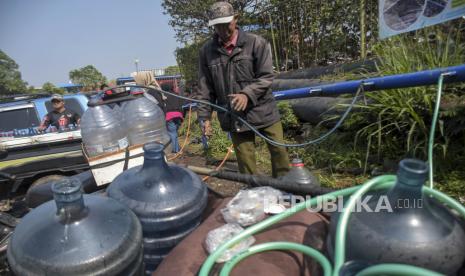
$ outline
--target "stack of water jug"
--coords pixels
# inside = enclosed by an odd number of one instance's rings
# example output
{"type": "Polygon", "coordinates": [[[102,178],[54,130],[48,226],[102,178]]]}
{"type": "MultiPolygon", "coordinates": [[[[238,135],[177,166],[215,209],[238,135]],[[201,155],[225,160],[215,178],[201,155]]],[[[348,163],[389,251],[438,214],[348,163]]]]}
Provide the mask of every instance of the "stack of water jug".
{"type": "Polygon", "coordinates": [[[8,261],[13,275],[105,275],[138,276],[151,274],[171,249],[196,228],[200,223],[203,212],[207,204],[207,189],[198,176],[186,168],[166,163],[162,144],[153,142],[144,145],[144,164],[130,169],[120,174],[107,190],[108,197],[97,195],[82,195],[81,183],[77,179],[67,178],[53,183],[52,188],[55,200],[40,205],[25,216],[13,233],[8,249],[8,261]]]}
{"type": "Polygon", "coordinates": [[[120,105],[115,104],[113,107],[106,105],[98,105],[93,107],[89,107],[84,114],[81,121],[81,133],[84,146],[89,157],[98,156],[102,154],[116,152],[124,149],[129,146],[137,145],[141,145],[148,142],[158,142],[166,146],[171,141],[167,133],[163,111],[161,109],[154,98],[149,95],[143,95],[134,100],[120,103],[120,105]]]}
{"type": "Polygon", "coordinates": [[[198,176],[186,168],[166,163],[164,148],[169,139],[166,134],[163,112],[153,100],[144,96],[112,108],[105,105],[90,107],[83,117],[83,138],[88,154],[94,156],[123,149],[129,145],[144,144],[144,162],[142,166],[137,166],[120,173],[107,190],[108,197],[97,195],[82,195],[81,183],[77,179],[69,178],[52,183],[52,188],[55,200],[40,205],[24,217],[14,232],[8,248],[8,260],[12,273],[16,275],[126,275],[135,276],[150,275],[171,249],[198,226],[207,203],[207,189],[198,176]]]}

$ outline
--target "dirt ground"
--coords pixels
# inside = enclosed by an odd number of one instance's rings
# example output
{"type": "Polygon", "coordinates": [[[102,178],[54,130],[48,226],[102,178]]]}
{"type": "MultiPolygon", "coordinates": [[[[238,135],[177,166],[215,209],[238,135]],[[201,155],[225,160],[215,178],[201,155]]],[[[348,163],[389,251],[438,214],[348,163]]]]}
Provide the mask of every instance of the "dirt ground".
{"type": "MultiPolygon", "coordinates": [[[[215,193],[223,197],[228,197],[233,196],[241,189],[247,188],[247,185],[242,183],[230,181],[213,177],[210,177],[204,181],[208,187],[210,191],[215,193]]],[[[214,169],[218,167],[222,160],[216,159],[208,159],[203,155],[198,152],[194,152],[193,153],[191,149],[187,149],[182,155],[171,161],[177,164],[211,168],[214,169]]],[[[237,164],[235,160],[229,159],[225,163],[221,169],[233,171],[238,171],[237,164]]],[[[206,176],[200,176],[203,178],[206,176]]]]}

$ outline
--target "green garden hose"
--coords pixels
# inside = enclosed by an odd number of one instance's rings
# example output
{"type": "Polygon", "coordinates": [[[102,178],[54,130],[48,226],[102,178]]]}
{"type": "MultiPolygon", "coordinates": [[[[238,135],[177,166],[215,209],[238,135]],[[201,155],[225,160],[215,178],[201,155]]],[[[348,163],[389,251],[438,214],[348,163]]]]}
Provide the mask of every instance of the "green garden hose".
{"type": "Polygon", "coordinates": [[[428,149],[428,153],[429,175],[429,187],[432,188],[434,184],[433,179],[433,153],[434,141],[434,137],[437,121],[439,110],[443,84],[444,76],[445,75],[441,74],[438,81],[438,88],[436,98],[436,102],[433,115],[432,121],[429,138],[428,149]]]}
{"type": "Polygon", "coordinates": [[[314,258],[323,268],[324,276],[331,276],[331,270],[332,272],[331,264],[327,258],[321,253],[319,251],[307,246],[301,244],[289,242],[269,242],[267,243],[261,244],[250,247],[247,251],[242,252],[234,257],[228,262],[224,265],[220,273],[220,276],[225,276],[229,275],[229,274],[236,264],[251,255],[267,251],[280,250],[292,250],[301,252],[310,257],[314,258]]]}
{"type": "Polygon", "coordinates": [[[378,264],[380,265],[375,265],[367,268],[359,272],[356,276],[368,276],[391,275],[397,275],[402,276],[406,275],[413,276],[442,276],[442,274],[426,269],[418,267],[408,265],[400,264],[378,264]]]}
{"type": "MultiPolygon", "coordinates": [[[[234,237],[223,244],[211,254],[203,264],[199,274],[201,276],[208,276],[216,260],[230,247],[274,224],[308,207],[314,206],[319,202],[326,201],[335,197],[352,195],[349,200],[342,214],[337,226],[336,235],[334,271],[329,264],[329,260],[316,250],[310,247],[298,244],[283,242],[278,242],[266,243],[252,247],[236,256],[225,264],[220,275],[224,276],[228,275],[237,263],[251,255],[270,250],[296,250],[313,257],[322,265],[325,276],[330,275],[338,276],[341,268],[345,261],[345,242],[348,223],[352,211],[355,206],[358,199],[369,190],[378,189],[385,189],[389,188],[395,184],[396,177],[392,175],[384,175],[372,179],[360,186],[353,187],[333,192],[319,196],[298,204],[282,213],[271,217],[261,222],[246,229],[234,237]]],[[[427,195],[432,196],[458,212],[461,216],[465,218],[465,207],[454,199],[440,192],[433,189],[433,151],[435,126],[438,118],[440,101],[444,76],[455,73],[445,73],[440,75],[438,82],[438,89],[429,140],[428,157],[430,169],[430,187],[423,187],[423,192],[427,195]]],[[[423,268],[400,264],[380,264],[365,269],[359,272],[359,276],[384,275],[416,275],[435,276],[440,274],[423,268]]]]}
{"type": "Polygon", "coordinates": [[[200,276],[208,276],[211,269],[215,263],[216,260],[228,249],[243,240],[259,232],[284,219],[291,216],[296,213],[303,210],[307,207],[314,206],[322,200],[331,199],[338,196],[347,196],[351,194],[356,191],[360,187],[352,187],[346,189],[337,191],[316,197],[300,203],[290,208],[284,212],[270,217],[269,218],[254,225],[249,227],[220,246],[211,254],[204,263],[199,273],[200,276]]]}
{"type": "Polygon", "coordinates": [[[439,111],[443,86],[443,82],[445,77],[448,76],[453,75],[456,73],[454,72],[447,72],[440,74],[438,81],[438,87],[436,95],[436,101],[432,119],[432,121],[429,138],[428,149],[428,153],[429,175],[429,187],[432,188],[434,184],[433,179],[433,156],[434,138],[437,121],[439,115],[439,111]]]}
{"type": "MultiPolygon", "coordinates": [[[[356,194],[363,195],[368,189],[360,190],[367,185],[374,189],[389,189],[395,182],[395,176],[389,175],[376,177],[363,185],[349,188],[337,191],[307,200],[307,201],[300,203],[282,213],[271,217],[261,222],[246,229],[234,237],[223,244],[210,255],[204,263],[199,274],[201,276],[208,276],[216,260],[229,248],[246,238],[261,231],[266,228],[298,212],[303,210],[307,207],[316,206],[318,202],[324,201],[339,196],[347,196],[354,194],[349,201],[347,207],[351,202],[355,202],[356,198],[356,194]],[[355,194],[359,189],[361,192],[355,194]]],[[[440,192],[425,186],[422,191],[427,195],[431,195],[451,208],[456,210],[461,216],[465,217],[465,207],[455,200],[440,192]]],[[[341,248],[341,243],[337,242],[335,248],[335,259],[340,263],[344,262],[345,254],[341,252],[345,251],[345,243],[341,248]]],[[[336,240],[341,231],[346,229],[341,221],[337,228],[336,240]]],[[[347,214],[345,220],[348,220],[350,216],[349,208],[346,208],[342,215],[347,214]]],[[[340,267],[336,266],[331,275],[338,275],[340,267]]],[[[247,249],[243,254],[248,254],[241,259],[259,252],[253,252],[249,255],[247,249]]],[[[240,261],[239,259],[230,267],[229,271],[240,261]]],[[[388,271],[383,271],[389,276],[388,271]]],[[[276,247],[276,249],[286,249],[276,247]]],[[[225,265],[231,266],[227,262],[225,265]]]]}
{"type": "Polygon", "coordinates": [[[395,176],[391,175],[387,175],[385,176],[381,176],[370,180],[363,185],[352,195],[347,203],[339,221],[336,229],[335,246],[334,269],[334,274],[338,276],[340,268],[341,268],[345,261],[345,250],[346,234],[348,226],[348,222],[352,211],[355,207],[357,200],[374,186],[381,183],[392,186],[395,182],[395,176]]]}

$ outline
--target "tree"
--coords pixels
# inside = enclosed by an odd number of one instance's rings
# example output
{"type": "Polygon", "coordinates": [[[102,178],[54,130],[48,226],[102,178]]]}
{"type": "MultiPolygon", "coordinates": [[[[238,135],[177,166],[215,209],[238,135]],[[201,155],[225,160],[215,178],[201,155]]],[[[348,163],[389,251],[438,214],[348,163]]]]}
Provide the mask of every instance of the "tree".
{"type": "Polygon", "coordinates": [[[175,54],[183,77],[186,81],[186,86],[189,87],[197,81],[198,73],[197,74],[198,68],[198,58],[199,58],[198,54],[201,47],[204,41],[199,41],[199,42],[191,44],[182,48],[177,48],[175,54]]]}
{"type": "MultiPolygon", "coordinates": [[[[171,16],[169,23],[175,30],[178,41],[186,43],[184,47],[177,48],[175,52],[180,71],[186,81],[186,86],[190,86],[197,81],[198,57],[199,49],[212,32],[212,28],[208,28],[208,9],[216,0],[164,0],[162,3],[165,13],[171,16]]],[[[250,26],[255,27],[257,22],[256,17],[259,11],[259,1],[251,0],[233,0],[229,1],[238,13],[241,14],[240,21],[241,26],[246,29],[250,26]]]]}
{"type": "Polygon", "coordinates": [[[42,90],[46,92],[54,93],[59,94],[64,94],[65,92],[66,91],[62,88],[59,88],[55,86],[55,85],[50,82],[47,82],[42,85],[42,90]]]}
{"type": "Polygon", "coordinates": [[[105,76],[100,72],[92,65],[88,65],[78,69],[73,70],[69,72],[69,77],[72,82],[76,84],[80,84],[83,86],[83,90],[85,91],[98,89],[102,83],[106,83],[107,80],[105,76]]]}
{"type": "MultiPolygon", "coordinates": [[[[260,1],[252,0],[228,0],[239,14],[239,24],[242,29],[262,35],[273,45],[274,64],[281,62],[278,66],[285,70],[294,68],[307,67],[317,64],[323,65],[329,63],[346,61],[360,58],[361,49],[368,49],[376,42],[377,36],[378,1],[316,0],[264,0],[260,1]],[[360,8],[362,4],[363,8],[364,20],[360,19],[360,8]]],[[[169,22],[176,32],[177,39],[188,47],[197,41],[203,40],[211,34],[212,28],[207,27],[208,19],[208,8],[215,0],[165,0],[161,3],[166,12],[171,18],[169,22]]],[[[363,53],[369,54],[369,50],[363,53]]],[[[180,64],[182,71],[184,66],[180,64]]]]}
{"type": "MultiPolygon", "coordinates": [[[[206,36],[211,33],[212,29],[208,27],[208,13],[209,7],[217,0],[162,0],[162,6],[165,10],[164,13],[171,16],[169,23],[175,30],[177,39],[181,42],[189,42],[206,36]]],[[[260,1],[252,0],[231,0],[230,2],[236,10],[244,19],[241,19],[242,25],[249,25],[250,18],[249,14],[255,14],[260,1]]]]}
{"type": "Polygon", "coordinates": [[[169,66],[165,68],[165,75],[176,75],[180,73],[180,68],[177,66],[169,66]]]}
{"type": "Polygon", "coordinates": [[[2,51],[0,49],[0,94],[10,94],[23,93],[27,92],[27,86],[26,88],[27,83],[22,80],[21,75],[18,69],[18,66],[15,61],[2,51]]]}

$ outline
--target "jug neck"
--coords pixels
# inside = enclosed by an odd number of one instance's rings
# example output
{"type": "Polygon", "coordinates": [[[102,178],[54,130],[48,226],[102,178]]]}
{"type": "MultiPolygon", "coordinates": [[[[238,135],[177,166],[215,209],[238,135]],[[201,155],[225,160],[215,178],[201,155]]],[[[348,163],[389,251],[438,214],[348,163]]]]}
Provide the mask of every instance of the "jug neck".
{"type": "Polygon", "coordinates": [[[146,152],[144,155],[144,162],[142,167],[144,170],[149,169],[153,170],[154,169],[158,171],[159,169],[161,173],[170,169],[166,162],[164,154],[162,154],[159,156],[148,156],[146,152]]]}
{"type": "Polygon", "coordinates": [[[397,181],[393,188],[388,192],[388,195],[391,200],[411,200],[420,199],[423,197],[422,190],[428,175],[428,167],[426,163],[420,160],[414,159],[403,159],[399,164],[399,168],[397,174],[397,181]]]}
{"type": "Polygon", "coordinates": [[[70,179],[66,178],[66,179],[56,181],[52,186],[53,195],[57,207],[57,211],[56,215],[59,216],[61,221],[65,223],[70,223],[80,219],[87,214],[87,209],[84,203],[83,197],[81,189],[81,182],[76,179],[70,179]]]}
{"type": "Polygon", "coordinates": [[[166,178],[171,177],[171,170],[167,163],[165,159],[164,151],[164,147],[162,144],[153,142],[154,143],[148,143],[144,145],[144,162],[142,167],[142,171],[150,171],[152,176],[153,181],[150,183],[155,183],[162,179],[166,178]]]}

